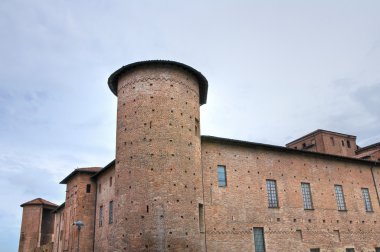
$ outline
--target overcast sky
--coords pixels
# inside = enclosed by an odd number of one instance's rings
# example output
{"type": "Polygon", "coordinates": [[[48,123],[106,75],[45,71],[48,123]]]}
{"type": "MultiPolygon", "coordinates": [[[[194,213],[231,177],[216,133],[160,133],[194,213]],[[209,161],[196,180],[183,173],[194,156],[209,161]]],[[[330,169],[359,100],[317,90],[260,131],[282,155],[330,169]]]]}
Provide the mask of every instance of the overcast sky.
{"type": "Polygon", "coordinates": [[[104,166],[115,158],[116,98],[110,91],[106,83],[108,76],[119,67],[139,60],[156,59],[168,59],[185,63],[202,72],[209,81],[208,101],[201,109],[202,134],[280,145],[319,128],[356,135],[361,146],[380,141],[380,1],[321,1],[236,1],[178,1],[139,1],[27,0],[0,0],[0,9],[0,235],[1,251],[17,251],[22,210],[19,204],[37,197],[41,197],[59,204],[64,201],[65,186],[58,183],[75,167],[104,166]]]}

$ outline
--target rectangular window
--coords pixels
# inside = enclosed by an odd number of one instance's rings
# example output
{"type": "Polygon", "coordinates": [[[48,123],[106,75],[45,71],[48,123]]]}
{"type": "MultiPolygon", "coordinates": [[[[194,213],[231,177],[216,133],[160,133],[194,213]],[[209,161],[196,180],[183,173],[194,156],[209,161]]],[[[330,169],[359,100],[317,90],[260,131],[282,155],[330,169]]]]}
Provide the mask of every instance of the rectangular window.
{"type": "Polygon", "coordinates": [[[313,209],[313,206],[311,192],[310,184],[308,183],[301,183],[301,187],[303,198],[304,205],[304,209],[310,210],[313,209]]]}
{"type": "Polygon", "coordinates": [[[199,121],[196,117],[195,119],[195,136],[199,136],[199,130],[200,132],[199,128],[200,129],[199,125],[199,121]]]}
{"type": "Polygon", "coordinates": [[[86,193],[90,193],[91,191],[91,184],[87,184],[86,189],[86,193]]]}
{"type": "Polygon", "coordinates": [[[380,247],[376,247],[375,250],[375,252],[380,252],[380,247]]]}
{"type": "Polygon", "coordinates": [[[361,188],[365,207],[366,212],[371,212],[373,211],[372,204],[370,197],[368,188],[361,188]]]}
{"type": "Polygon", "coordinates": [[[217,169],[218,175],[218,186],[221,187],[225,187],[227,186],[226,175],[226,167],[221,165],[218,165],[217,169]]]}
{"type": "Polygon", "coordinates": [[[355,249],[353,248],[346,248],[346,252],[355,252],[355,249]]]}
{"type": "Polygon", "coordinates": [[[347,211],[344,197],[343,189],[341,185],[335,185],[335,191],[337,204],[338,210],[343,211],[347,211]]]}
{"type": "Polygon", "coordinates": [[[345,146],[344,141],[345,140],[341,140],[342,146],[344,147],[345,146]]]}
{"type": "Polygon", "coordinates": [[[109,224],[112,224],[113,222],[113,201],[110,201],[109,204],[109,224]]]}
{"type": "Polygon", "coordinates": [[[112,185],[112,181],[113,183],[112,178],[113,177],[110,177],[109,182],[110,188],[112,185]]]}
{"type": "Polygon", "coordinates": [[[99,209],[99,225],[101,228],[103,221],[103,206],[100,206],[99,209]]]}
{"type": "Polygon", "coordinates": [[[204,224],[205,226],[204,219],[204,205],[199,203],[199,229],[201,233],[204,233],[205,231],[204,224]]]}
{"type": "Polygon", "coordinates": [[[309,252],[320,252],[320,248],[313,248],[309,250],[311,251],[309,252]]]}
{"type": "Polygon", "coordinates": [[[274,180],[266,180],[267,193],[268,199],[268,207],[271,208],[277,208],[279,207],[277,194],[277,190],[276,181],[274,180]]]}
{"type": "Polygon", "coordinates": [[[351,148],[351,144],[349,140],[347,140],[347,147],[350,148],[351,148]]]}
{"type": "Polygon", "coordinates": [[[331,143],[334,147],[335,146],[335,142],[333,137],[330,137],[331,143]]]}
{"type": "Polygon", "coordinates": [[[265,252],[265,244],[264,233],[264,229],[260,227],[254,227],[253,230],[255,252],[265,252]]]}

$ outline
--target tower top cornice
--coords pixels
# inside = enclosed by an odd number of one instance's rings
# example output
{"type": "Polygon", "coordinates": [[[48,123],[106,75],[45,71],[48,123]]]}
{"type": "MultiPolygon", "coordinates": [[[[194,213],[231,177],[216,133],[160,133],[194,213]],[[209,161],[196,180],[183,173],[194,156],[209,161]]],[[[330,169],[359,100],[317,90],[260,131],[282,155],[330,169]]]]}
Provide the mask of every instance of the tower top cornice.
{"type": "Polygon", "coordinates": [[[185,64],[179,62],[166,60],[149,60],[147,61],[141,61],[132,63],[124,66],[120,68],[110,75],[108,79],[108,83],[109,87],[113,93],[117,96],[117,90],[118,80],[121,75],[126,73],[131,70],[143,66],[150,66],[154,65],[159,66],[166,65],[173,66],[181,68],[190,73],[196,78],[199,84],[199,101],[200,105],[205,104],[207,100],[208,82],[206,78],[200,72],[189,66],[185,64]]]}

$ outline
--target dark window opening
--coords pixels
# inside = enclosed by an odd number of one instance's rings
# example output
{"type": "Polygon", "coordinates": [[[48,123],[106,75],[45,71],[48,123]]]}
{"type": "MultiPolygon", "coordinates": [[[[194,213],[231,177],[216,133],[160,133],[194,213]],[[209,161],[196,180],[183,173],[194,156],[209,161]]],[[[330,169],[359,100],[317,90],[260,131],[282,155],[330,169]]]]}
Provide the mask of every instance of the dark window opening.
{"type": "Polygon", "coordinates": [[[225,187],[227,186],[226,175],[226,167],[222,165],[218,165],[217,169],[218,175],[218,186],[221,187],[225,187]]]}
{"type": "Polygon", "coordinates": [[[113,177],[110,177],[109,182],[110,186],[112,186],[112,181],[113,183],[112,178],[113,177]]]}
{"type": "Polygon", "coordinates": [[[346,252],[355,252],[355,249],[353,248],[346,248],[346,252]]]}
{"type": "Polygon", "coordinates": [[[313,248],[309,250],[311,251],[309,252],[320,252],[320,248],[313,248]]]}
{"type": "Polygon", "coordinates": [[[265,246],[264,229],[261,227],[254,227],[253,230],[253,234],[254,242],[255,252],[265,252],[265,246]]]}
{"type": "Polygon", "coordinates": [[[205,231],[204,213],[204,205],[200,203],[198,204],[199,210],[199,229],[201,233],[204,233],[205,231]]]}
{"type": "Polygon", "coordinates": [[[86,193],[90,193],[91,191],[91,184],[87,184],[86,189],[86,193]]]}
{"type": "Polygon", "coordinates": [[[99,209],[99,226],[101,227],[103,223],[103,206],[100,206],[99,209]]]}
{"type": "Polygon", "coordinates": [[[343,147],[344,145],[345,147],[344,140],[341,141],[343,147]]]}
{"type": "Polygon", "coordinates": [[[112,224],[113,222],[113,201],[110,201],[109,204],[109,224],[112,224]]]}
{"type": "Polygon", "coordinates": [[[330,137],[331,143],[334,147],[335,146],[335,142],[333,137],[330,137]]]}
{"type": "Polygon", "coordinates": [[[199,121],[196,117],[195,119],[195,135],[198,136],[199,136],[199,121]]]}
{"type": "Polygon", "coordinates": [[[350,148],[351,148],[351,144],[349,140],[347,140],[347,147],[350,148]]]}
{"type": "Polygon", "coordinates": [[[278,201],[277,188],[276,181],[274,180],[266,180],[267,193],[268,199],[268,207],[271,208],[278,208],[279,206],[278,201]]]}
{"type": "Polygon", "coordinates": [[[302,146],[304,148],[306,148],[306,143],[303,143],[302,146]]]}

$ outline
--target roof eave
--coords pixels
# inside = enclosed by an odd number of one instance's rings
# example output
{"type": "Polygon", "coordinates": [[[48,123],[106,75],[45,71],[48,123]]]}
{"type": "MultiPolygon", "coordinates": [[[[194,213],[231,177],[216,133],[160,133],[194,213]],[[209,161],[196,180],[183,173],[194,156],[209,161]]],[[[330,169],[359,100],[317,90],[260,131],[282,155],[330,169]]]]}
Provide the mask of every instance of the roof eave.
{"type": "Polygon", "coordinates": [[[226,138],[222,138],[211,136],[203,136],[201,137],[202,141],[205,141],[217,143],[231,144],[243,146],[248,147],[260,147],[268,149],[270,149],[278,151],[292,153],[301,154],[313,156],[317,156],[327,158],[339,159],[340,160],[356,162],[368,164],[376,166],[379,166],[379,162],[367,160],[363,160],[361,159],[329,154],[317,152],[308,151],[289,148],[280,146],[264,144],[239,140],[230,139],[226,138]]]}

